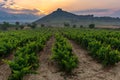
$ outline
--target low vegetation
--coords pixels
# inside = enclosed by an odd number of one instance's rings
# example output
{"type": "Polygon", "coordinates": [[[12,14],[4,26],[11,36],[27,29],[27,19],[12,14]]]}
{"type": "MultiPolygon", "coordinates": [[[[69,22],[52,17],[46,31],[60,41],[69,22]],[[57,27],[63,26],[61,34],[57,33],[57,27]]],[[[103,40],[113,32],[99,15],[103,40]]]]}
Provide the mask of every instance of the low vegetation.
{"type": "Polygon", "coordinates": [[[99,30],[95,29],[97,30],[93,29],[95,30],[85,29],[76,29],[70,28],[72,29],[68,28],[70,29],[63,29],[63,34],[70,39],[72,39],[82,46],[83,47],[89,51],[90,51],[90,55],[94,58],[95,58],[105,66],[114,65],[114,64],[119,62],[120,60],[120,41],[119,39],[120,33],[119,31],[109,30],[99,30]]]}
{"type": "Polygon", "coordinates": [[[90,23],[89,28],[93,29],[91,28],[95,28],[95,24],[91,24],[90,23]]]}
{"type": "MultiPolygon", "coordinates": [[[[9,63],[9,65],[11,69],[12,73],[9,78],[9,80],[22,80],[22,79],[24,75],[29,73],[33,73],[33,71],[31,71],[39,67],[39,59],[37,53],[42,50],[44,46],[46,41],[48,40],[51,35],[52,34],[48,31],[50,30],[45,29],[41,29],[43,30],[40,30],[40,32],[35,30],[36,31],[24,31],[29,33],[23,34],[25,33],[20,33],[24,36],[27,36],[22,38],[24,39],[19,42],[22,42],[17,44],[20,44],[15,47],[17,47],[16,52],[15,52],[13,61],[10,61],[4,60],[8,65],[9,63]]],[[[17,33],[16,31],[15,33],[17,33]]]]}
{"type": "MultiPolygon", "coordinates": [[[[114,65],[120,61],[120,40],[119,35],[120,37],[120,32],[117,30],[112,30],[96,29],[82,28],[84,26],[80,25],[83,26],[80,28],[65,28],[45,28],[43,27],[39,29],[28,30],[8,31],[1,31],[0,34],[0,58],[3,58],[10,55],[11,54],[15,55],[14,56],[13,60],[3,60],[4,62],[8,64],[12,72],[8,80],[22,80],[25,75],[31,73],[36,73],[35,70],[39,67],[40,61],[39,63],[39,58],[38,53],[43,49],[45,44],[52,35],[53,34],[54,34],[55,40],[55,42],[51,49],[52,49],[52,53],[51,57],[54,62],[57,63],[59,69],[64,72],[68,74],[73,72],[72,71],[78,66],[78,57],[73,52],[72,47],[68,39],[70,39],[74,41],[78,44],[83,48],[88,51],[92,58],[93,58],[99,62],[105,67],[109,66],[114,65]],[[13,52],[14,50],[14,54],[13,52]]],[[[18,25],[19,25],[19,23],[15,23],[18,25]]]]}
{"type": "Polygon", "coordinates": [[[75,68],[77,67],[78,63],[78,58],[73,54],[71,45],[69,43],[66,38],[65,38],[61,35],[60,34],[56,34],[55,39],[56,37],[56,41],[53,47],[53,52],[52,59],[56,61],[60,67],[60,69],[66,72],[70,72],[75,68]]]}

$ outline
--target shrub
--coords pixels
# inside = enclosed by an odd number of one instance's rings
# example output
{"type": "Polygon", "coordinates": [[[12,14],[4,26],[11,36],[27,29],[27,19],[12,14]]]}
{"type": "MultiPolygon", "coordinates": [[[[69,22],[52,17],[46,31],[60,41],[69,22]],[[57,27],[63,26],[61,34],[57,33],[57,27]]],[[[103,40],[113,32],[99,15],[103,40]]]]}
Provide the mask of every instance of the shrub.
{"type": "Polygon", "coordinates": [[[91,24],[90,23],[89,28],[95,28],[95,24],[91,24]]]}

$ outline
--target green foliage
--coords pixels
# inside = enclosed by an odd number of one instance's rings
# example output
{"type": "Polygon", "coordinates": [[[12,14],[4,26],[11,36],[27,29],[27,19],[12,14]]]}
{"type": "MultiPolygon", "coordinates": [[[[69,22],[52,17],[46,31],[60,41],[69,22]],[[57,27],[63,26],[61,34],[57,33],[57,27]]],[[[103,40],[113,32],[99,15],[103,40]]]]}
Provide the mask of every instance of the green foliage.
{"type": "Polygon", "coordinates": [[[1,26],[2,30],[7,30],[7,28],[11,25],[7,22],[3,22],[2,27],[1,26]]]}
{"type": "Polygon", "coordinates": [[[78,26],[74,24],[73,27],[74,28],[76,28],[78,26]]]}
{"type": "Polygon", "coordinates": [[[95,24],[91,24],[90,23],[89,28],[95,28],[95,24]]]}
{"type": "Polygon", "coordinates": [[[68,23],[64,23],[64,27],[69,27],[71,25],[68,23]]]}
{"type": "Polygon", "coordinates": [[[80,25],[80,28],[83,28],[83,25],[80,25]]]}
{"type": "Polygon", "coordinates": [[[91,52],[90,54],[95,58],[99,55],[95,54],[98,50],[99,49],[100,49],[102,45],[100,44],[102,43],[95,41],[93,41],[89,43],[88,50],[92,51],[91,52]]]}
{"type": "Polygon", "coordinates": [[[25,26],[22,24],[19,23],[21,22],[15,22],[15,24],[14,24],[7,22],[2,22],[4,23],[0,24],[0,29],[4,31],[9,30],[14,30],[12,29],[17,30],[20,28],[20,29],[25,26]]]}
{"type": "Polygon", "coordinates": [[[105,46],[102,47],[98,50],[96,54],[97,54],[98,59],[102,61],[100,62],[102,62],[104,66],[113,65],[120,60],[120,56],[119,58],[120,55],[118,51],[116,50],[111,50],[110,46],[104,47],[105,46]]]}
{"type": "Polygon", "coordinates": [[[41,27],[45,27],[45,24],[41,24],[41,27]]]}
{"type": "Polygon", "coordinates": [[[52,58],[53,60],[54,58],[55,62],[56,60],[59,65],[61,70],[65,71],[66,72],[70,72],[75,68],[77,67],[78,63],[78,58],[74,55],[73,55],[72,51],[72,47],[71,46],[65,38],[59,34],[56,35],[56,40],[55,44],[53,48],[53,53],[52,58]]]}
{"type": "Polygon", "coordinates": [[[33,22],[34,23],[27,25],[33,29],[36,28],[37,24],[33,22]]]}
{"type": "Polygon", "coordinates": [[[20,24],[19,22],[18,22],[15,23],[18,28],[20,24]]]}
{"type": "Polygon", "coordinates": [[[26,74],[30,72],[29,69],[30,71],[30,67],[25,67],[20,70],[18,72],[17,70],[13,70],[12,75],[11,74],[8,80],[22,80],[22,77],[26,74]]]}
{"type": "Polygon", "coordinates": [[[24,29],[24,25],[20,25],[20,27],[19,25],[20,29],[24,29]]]}
{"type": "Polygon", "coordinates": [[[4,60],[4,62],[8,64],[10,66],[12,74],[11,72],[11,74],[9,78],[9,80],[22,80],[23,76],[30,73],[33,73],[33,70],[37,69],[39,66],[39,61],[38,54],[35,54],[42,50],[44,46],[46,41],[48,40],[51,35],[51,33],[49,29],[45,29],[41,28],[40,30],[29,30],[14,32],[12,33],[10,32],[8,37],[8,34],[7,37],[0,39],[2,41],[0,46],[0,58],[3,55],[10,54],[10,51],[15,48],[16,48],[16,51],[14,55],[14,59],[11,61],[4,60]],[[11,37],[10,38],[9,40],[9,35],[10,36],[13,36],[11,37]]]}
{"type": "Polygon", "coordinates": [[[83,47],[88,50],[91,56],[96,59],[104,65],[102,66],[106,66],[113,65],[119,62],[120,60],[120,40],[119,35],[120,37],[120,33],[119,31],[109,30],[89,29],[78,29],[70,28],[72,29],[68,28],[70,29],[66,28],[68,29],[63,29],[61,30],[64,35],[69,38],[74,40],[83,47]]]}

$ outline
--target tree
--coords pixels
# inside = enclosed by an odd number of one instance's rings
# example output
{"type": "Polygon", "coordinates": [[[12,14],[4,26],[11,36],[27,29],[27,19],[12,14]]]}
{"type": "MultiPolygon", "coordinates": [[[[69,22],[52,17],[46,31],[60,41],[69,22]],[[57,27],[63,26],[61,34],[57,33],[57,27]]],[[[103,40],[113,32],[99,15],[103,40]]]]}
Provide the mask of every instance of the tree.
{"type": "Polygon", "coordinates": [[[71,25],[68,23],[64,23],[64,27],[69,27],[71,25]]]}
{"type": "Polygon", "coordinates": [[[37,24],[35,23],[33,23],[29,26],[33,29],[36,28],[37,24]]]}
{"type": "Polygon", "coordinates": [[[28,23],[27,26],[30,27],[31,27],[31,24],[28,23]]]}
{"type": "Polygon", "coordinates": [[[80,25],[80,28],[83,28],[83,25],[80,25]]]}
{"type": "Polygon", "coordinates": [[[21,24],[18,22],[14,23],[18,26],[21,24]]]}
{"type": "Polygon", "coordinates": [[[23,29],[24,27],[24,25],[20,25],[20,29],[23,29]]]}
{"type": "Polygon", "coordinates": [[[17,28],[14,29],[18,30],[18,26],[17,28]]]}
{"type": "Polygon", "coordinates": [[[43,24],[41,24],[41,27],[45,27],[45,25],[43,24]]]}
{"type": "Polygon", "coordinates": [[[95,28],[95,24],[91,24],[90,23],[89,28],[95,28]]]}
{"type": "Polygon", "coordinates": [[[3,22],[1,29],[4,30],[8,30],[6,29],[11,26],[10,25],[8,22],[3,22]]]}
{"type": "Polygon", "coordinates": [[[76,28],[76,25],[74,23],[73,28],[76,28]]]}
{"type": "Polygon", "coordinates": [[[19,27],[22,29],[24,28],[21,28],[21,26],[19,22],[15,22],[15,26],[17,31],[19,27]]]}

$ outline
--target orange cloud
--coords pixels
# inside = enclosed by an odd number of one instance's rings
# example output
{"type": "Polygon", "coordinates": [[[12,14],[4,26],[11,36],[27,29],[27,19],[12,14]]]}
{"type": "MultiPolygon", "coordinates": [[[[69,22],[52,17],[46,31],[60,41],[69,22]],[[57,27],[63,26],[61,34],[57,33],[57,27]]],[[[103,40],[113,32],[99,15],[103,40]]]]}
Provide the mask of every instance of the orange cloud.
{"type": "Polygon", "coordinates": [[[64,0],[48,0],[50,1],[46,0],[30,0],[32,1],[28,0],[20,0],[22,1],[18,0],[14,0],[15,4],[10,6],[9,7],[13,9],[20,9],[24,8],[31,9],[35,9],[39,10],[45,14],[47,14],[56,9],[60,7],[60,8],[64,8],[71,5],[75,0],[68,0],[70,1],[64,0]]]}
{"type": "MultiPolygon", "coordinates": [[[[40,13],[38,13],[40,16],[41,12],[43,14],[47,14],[57,9],[58,8],[63,8],[64,10],[71,11],[85,10],[90,9],[101,9],[99,8],[104,9],[119,9],[120,7],[119,2],[120,4],[120,0],[7,0],[6,3],[6,4],[7,5],[3,6],[7,8],[8,7],[12,9],[20,10],[25,9],[29,9],[31,10],[36,9],[40,11],[40,13]],[[12,2],[14,2],[14,4],[12,5],[9,4],[12,2]]],[[[3,0],[0,0],[0,2],[3,2],[3,0]]]]}

